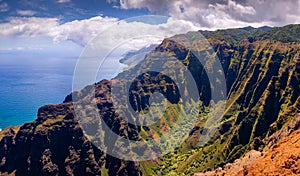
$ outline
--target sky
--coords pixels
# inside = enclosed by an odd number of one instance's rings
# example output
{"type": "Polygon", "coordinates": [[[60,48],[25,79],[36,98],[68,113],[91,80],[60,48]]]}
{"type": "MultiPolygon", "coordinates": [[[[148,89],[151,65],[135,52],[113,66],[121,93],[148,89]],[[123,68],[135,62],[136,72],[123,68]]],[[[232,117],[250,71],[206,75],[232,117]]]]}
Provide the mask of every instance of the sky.
{"type": "MultiPolygon", "coordinates": [[[[134,25],[136,29],[157,31],[161,38],[190,31],[200,30],[210,30],[250,26],[257,27],[268,25],[269,26],[283,26],[289,24],[300,23],[300,0],[287,0],[283,1],[275,0],[84,0],[0,0],[0,54],[6,53],[22,54],[27,53],[38,53],[36,54],[50,53],[54,56],[69,55],[74,57],[80,53],[81,49],[85,47],[89,41],[111,26],[121,20],[143,15],[159,15],[166,16],[165,20],[159,20],[154,22],[146,19],[137,22],[127,20],[125,25],[119,30],[128,30],[134,25]]],[[[144,45],[148,45],[154,41],[149,41],[149,43],[145,42],[144,45]]]]}

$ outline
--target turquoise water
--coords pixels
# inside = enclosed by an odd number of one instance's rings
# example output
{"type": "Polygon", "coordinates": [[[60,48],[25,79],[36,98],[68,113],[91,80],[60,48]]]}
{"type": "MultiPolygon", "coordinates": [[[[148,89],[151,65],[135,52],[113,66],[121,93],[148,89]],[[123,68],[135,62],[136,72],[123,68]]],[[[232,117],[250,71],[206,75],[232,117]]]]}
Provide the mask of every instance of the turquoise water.
{"type": "Polygon", "coordinates": [[[70,93],[72,89],[72,81],[73,73],[77,58],[24,58],[20,57],[16,58],[12,57],[8,57],[4,58],[1,58],[0,65],[0,128],[3,129],[10,126],[20,125],[24,123],[33,121],[36,117],[38,108],[46,104],[54,104],[61,103],[66,95],[70,93]]]}

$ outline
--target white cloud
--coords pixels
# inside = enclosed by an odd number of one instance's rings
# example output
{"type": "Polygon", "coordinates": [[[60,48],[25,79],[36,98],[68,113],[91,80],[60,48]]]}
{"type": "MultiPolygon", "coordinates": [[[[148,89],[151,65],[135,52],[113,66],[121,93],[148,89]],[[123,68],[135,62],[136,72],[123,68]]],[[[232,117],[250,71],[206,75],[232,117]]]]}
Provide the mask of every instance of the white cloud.
{"type": "Polygon", "coordinates": [[[0,24],[0,34],[4,36],[19,36],[32,37],[44,35],[49,35],[58,25],[59,27],[59,22],[57,18],[50,18],[24,17],[17,17],[13,18],[10,18],[9,22],[0,24]]]}
{"type": "Polygon", "coordinates": [[[0,6],[0,12],[7,12],[9,9],[9,7],[7,3],[1,3],[0,6]]]}
{"type": "MultiPolygon", "coordinates": [[[[4,23],[0,23],[0,36],[11,36],[15,37],[19,36],[26,37],[38,37],[42,36],[51,37],[54,42],[67,41],[72,41],[78,45],[85,46],[89,41],[95,37],[102,31],[106,29],[110,26],[118,22],[118,18],[104,17],[98,16],[89,19],[81,20],[77,20],[61,24],[58,18],[19,17],[10,18],[8,22],[4,23]]],[[[163,39],[165,37],[169,37],[176,34],[183,33],[194,30],[200,29],[194,25],[190,22],[182,20],[175,20],[171,18],[165,23],[154,25],[148,24],[141,22],[124,22],[126,21],[119,22],[119,27],[116,31],[112,31],[118,36],[123,37],[129,33],[138,35],[139,31],[147,31],[151,32],[155,31],[159,39],[163,39]]],[[[150,39],[148,41],[144,40],[141,42],[145,42],[145,45],[150,44],[156,41],[150,39]]]]}
{"type": "Polygon", "coordinates": [[[17,10],[17,14],[24,16],[32,16],[36,14],[37,12],[30,10],[17,10]]]}
{"type": "Polygon", "coordinates": [[[164,15],[168,15],[176,19],[181,19],[191,21],[195,24],[203,28],[213,29],[220,28],[229,28],[245,26],[261,26],[265,25],[280,26],[292,23],[300,23],[300,10],[299,12],[300,4],[300,0],[271,1],[261,0],[150,0],[107,0],[108,2],[116,4],[123,9],[137,9],[146,8],[152,12],[164,15]]]}
{"type": "Polygon", "coordinates": [[[94,17],[89,19],[81,20],[77,20],[62,24],[57,25],[50,31],[49,35],[53,37],[54,41],[57,42],[65,40],[70,40],[74,42],[83,46],[87,44],[89,40],[90,40],[96,36],[97,34],[111,25],[117,22],[119,20],[116,18],[105,17],[97,16],[99,17],[94,17]]]}
{"type": "Polygon", "coordinates": [[[27,17],[18,17],[10,18],[9,22],[5,23],[0,23],[0,36],[12,36],[35,37],[45,36],[48,37],[52,37],[54,42],[66,41],[67,40],[72,41],[80,45],[84,45],[91,39],[96,36],[98,32],[104,29],[110,25],[116,22],[117,20],[116,18],[112,18],[97,16],[99,17],[94,17],[89,19],[83,20],[76,20],[68,23],[60,24],[59,18],[49,18],[27,17]]]}
{"type": "Polygon", "coordinates": [[[216,5],[211,5],[210,3],[209,7],[212,7],[216,9],[217,10],[225,11],[229,11],[240,14],[253,15],[256,13],[255,9],[251,6],[244,6],[235,2],[232,0],[228,0],[228,4],[222,4],[216,3],[216,5]]]}
{"type": "Polygon", "coordinates": [[[57,0],[58,3],[64,3],[71,2],[71,0],[57,0]]]}
{"type": "MultiPolygon", "coordinates": [[[[101,35],[101,39],[97,40],[98,41],[107,43],[102,48],[103,50],[110,49],[115,47],[115,41],[127,41],[119,46],[120,50],[136,50],[148,46],[152,44],[156,44],[160,43],[163,39],[179,34],[185,33],[191,31],[195,31],[200,29],[194,25],[190,22],[182,20],[176,20],[169,18],[166,23],[158,24],[154,25],[141,22],[130,22],[122,21],[110,28],[105,33],[101,35]]],[[[99,43],[100,46],[104,44],[99,43]]]]}

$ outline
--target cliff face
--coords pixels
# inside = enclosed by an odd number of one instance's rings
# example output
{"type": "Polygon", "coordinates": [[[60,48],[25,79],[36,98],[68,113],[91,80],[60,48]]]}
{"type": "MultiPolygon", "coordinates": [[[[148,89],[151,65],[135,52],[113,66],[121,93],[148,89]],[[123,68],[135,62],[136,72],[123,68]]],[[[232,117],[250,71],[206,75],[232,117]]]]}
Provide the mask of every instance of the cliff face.
{"type": "MultiPolygon", "coordinates": [[[[218,56],[223,68],[227,85],[227,92],[222,92],[227,98],[225,111],[217,125],[217,131],[211,138],[204,147],[199,144],[200,137],[206,130],[204,124],[207,119],[201,116],[181,146],[177,147],[174,151],[154,161],[134,162],[120,160],[104,153],[91,143],[84,134],[74,115],[74,106],[72,102],[72,95],[68,95],[63,103],[58,105],[49,105],[39,108],[38,117],[34,122],[25,124],[19,127],[11,127],[0,132],[0,173],[16,175],[142,175],[190,174],[224,165],[240,157],[245,153],[253,149],[262,150],[267,146],[271,147],[277,141],[274,135],[292,121],[300,111],[300,62],[299,58],[300,48],[298,39],[295,34],[300,29],[299,25],[264,30],[260,29],[244,29],[222,30],[214,32],[203,32],[218,56]]],[[[206,48],[196,48],[204,41],[196,38],[198,32],[192,32],[187,34],[192,41],[188,42],[184,39],[184,35],[178,35],[165,40],[150,53],[146,57],[143,61],[136,66],[120,74],[114,79],[110,81],[104,80],[73,93],[82,102],[95,102],[100,115],[111,130],[118,135],[131,140],[142,141],[146,139],[157,139],[169,131],[176,122],[177,111],[176,106],[182,98],[191,96],[187,88],[191,84],[188,80],[182,79],[184,69],[188,69],[195,80],[200,93],[199,98],[203,107],[204,115],[211,98],[211,93],[218,89],[209,84],[207,72],[220,73],[211,67],[217,62],[206,48]],[[165,116],[152,126],[147,127],[136,124],[128,124],[125,119],[119,118],[123,113],[127,119],[134,118],[130,113],[126,113],[127,106],[122,107],[118,113],[113,105],[111,94],[112,85],[116,85],[133,81],[124,79],[132,76],[134,84],[130,87],[130,103],[135,111],[149,111],[149,98],[155,91],[163,94],[171,104],[165,116]],[[152,63],[151,59],[159,60],[166,55],[173,57],[180,61],[186,68],[177,68],[176,64],[165,64],[163,60],[160,64],[152,63]],[[156,72],[149,72],[142,74],[140,68],[163,68],[167,70],[166,75],[174,76],[175,80],[156,72]],[[206,64],[210,66],[206,71],[198,61],[190,48],[202,54],[206,58],[206,64]],[[175,83],[182,80],[184,94],[181,95],[175,83]],[[90,94],[91,88],[95,88],[95,93],[90,94]],[[133,76],[141,72],[139,77],[133,76]]],[[[90,104],[83,103],[88,126],[93,124],[90,104]]],[[[128,90],[121,88],[115,91],[115,96],[122,101],[128,90]]],[[[110,138],[103,130],[104,143],[116,143],[115,139],[110,138]]],[[[188,105],[194,105],[190,101],[188,105]]],[[[114,147],[109,150],[114,151],[114,147]]]]}
{"type": "Polygon", "coordinates": [[[222,135],[231,134],[229,144],[225,150],[226,159],[231,160],[235,153],[230,154],[231,150],[242,151],[246,149],[243,147],[249,148],[248,143],[253,149],[258,149],[263,142],[264,138],[269,136],[280,129],[290,121],[299,111],[299,80],[300,66],[299,53],[300,55],[299,45],[287,44],[279,42],[259,41],[251,43],[248,41],[243,41],[236,52],[236,56],[231,61],[227,77],[235,77],[235,80],[230,87],[227,104],[227,108],[224,117],[224,121],[221,127],[232,126],[231,130],[221,130],[222,135]],[[237,73],[236,78],[233,74],[237,73]]]}
{"type": "MultiPolygon", "coordinates": [[[[122,161],[105,154],[88,141],[79,125],[74,118],[74,113],[73,104],[69,101],[67,96],[65,103],[58,105],[47,105],[40,108],[38,112],[38,117],[34,122],[25,124],[20,127],[16,127],[8,128],[1,132],[0,141],[0,161],[1,159],[0,167],[1,175],[11,174],[16,175],[97,175],[139,175],[140,171],[138,163],[122,161]]],[[[102,97],[106,95],[105,91],[110,81],[102,81],[97,88],[97,93],[101,92],[102,97]]],[[[99,105],[106,104],[106,101],[100,101],[99,105]]]]}
{"type": "Polygon", "coordinates": [[[230,42],[213,39],[209,39],[212,46],[215,50],[223,66],[226,77],[228,92],[227,96],[226,109],[221,121],[218,124],[218,131],[204,147],[199,146],[199,141],[204,130],[203,122],[196,125],[180,148],[172,153],[160,159],[160,165],[156,167],[151,171],[147,170],[147,172],[152,174],[157,173],[180,173],[191,174],[200,170],[209,170],[219,166],[223,167],[226,163],[231,162],[240,157],[246,152],[254,149],[261,150],[270,143],[268,137],[289,124],[300,110],[299,88],[300,64],[299,56],[300,52],[300,45],[295,43],[284,43],[280,41],[265,39],[254,40],[250,38],[243,39],[237,45],[230,42]]]}

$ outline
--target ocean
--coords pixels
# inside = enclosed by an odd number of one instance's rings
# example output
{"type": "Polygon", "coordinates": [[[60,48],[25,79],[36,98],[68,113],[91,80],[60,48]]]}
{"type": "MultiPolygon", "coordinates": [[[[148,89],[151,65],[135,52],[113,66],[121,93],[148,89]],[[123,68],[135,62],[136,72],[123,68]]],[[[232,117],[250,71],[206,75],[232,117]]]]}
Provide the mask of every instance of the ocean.
{"type": "MultiPolygon", "coordinates": [[[[72,85],[74,70],[79,57],[57,58],[40,58],[33,56],[25,56],[27,55],[15,57],[8,55],[5,57],[1,56],[0,65],[0,130],[10,126],[22,125],[22,124],[33,121],[37,118],[37,112],[39,107],[48,104],[60,104],[68,94],[72,92],[72,85]]],[[[111,57],[105,61],[104,66],[98,73],[96,82],[102,79],[110,79],[114,77],[125,68],[125,65],[119,62],[119,57],[111,57]]]]}
{"type": "Polygon", "coordinates": [[[72,80],[74,68],[76,64],[77,58],[33,58],[11,57],[4,58],[1,58],[0,65],[0,130],[10,126],[20,125],[24,123],[33,121],[37,116],[37,112],[38,108],[44,105],[61,103],[64,99],[64,97],[72,91],[72,80]]]}

